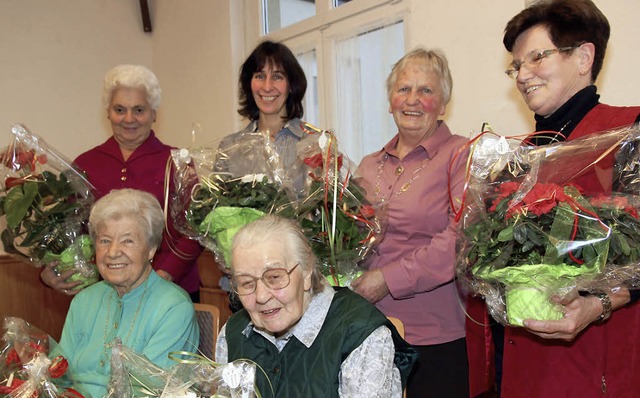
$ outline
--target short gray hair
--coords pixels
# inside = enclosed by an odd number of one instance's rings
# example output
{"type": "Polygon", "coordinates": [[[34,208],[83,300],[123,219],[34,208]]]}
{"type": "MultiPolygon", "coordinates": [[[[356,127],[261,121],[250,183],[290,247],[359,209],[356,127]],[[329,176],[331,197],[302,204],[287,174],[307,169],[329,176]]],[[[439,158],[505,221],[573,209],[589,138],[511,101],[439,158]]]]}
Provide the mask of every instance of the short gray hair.
{"type": "Polygon", "coordinates": [[[453,81],[446,57],[442,51],[438,50],[427,50],[421,47],[418,47],[403,56],[393,67],[386,81],[387,94],[390,101],[392,93],[397,80],[398,76],[410,62],[416,61],[422,64],[427,70],[436,73],[439,78],[442,92],[442,99],[445,105],[450,101],[453,85],[453,81]]]}
{"type": "Polygon", "coordinates": [[[108,108],[114,92],[118,88],[129,88],[142,89],[145,91],[147,100],[153,110],[157,110],[161,102],[161,90],[158,79],[152,71],[141,65],[122,64],[115,67],[108,71],[104,78],[103,91],[103,105],[108,108]]]}
{"type": "Polygon", "coordinates": [[[324,278],[321,273],[319,267],[319,261],[312,249],[307,238],[297,223],[292,220],[273,215],[267,215],[242,227],[233,238],[232,251],[233,252],[240,247],[252,246],[258,244],[268,243],[274,245],[280,245],[285,249],[282,251],[290,257],[286,260],[292,264],[299,263],[302,268],[312,272],[311,280],[312,282],[312,295],[321,292],[324,287],[324,278]]]}
{"type": "Polygon", "coordinates": [[[162,235],[164,227],[164,217],[162,209],[157,199],[152,195],[143,191],[132,189],[121,189],[114,190],[97,201],[92,208],[89,219],[89,232],[94,243],[96,238],[98,229],[108,221],[128,218],[137,221],[140,225],[141,230],[150,245],[155,248],[159,247],[162,239],[162,235]]]}

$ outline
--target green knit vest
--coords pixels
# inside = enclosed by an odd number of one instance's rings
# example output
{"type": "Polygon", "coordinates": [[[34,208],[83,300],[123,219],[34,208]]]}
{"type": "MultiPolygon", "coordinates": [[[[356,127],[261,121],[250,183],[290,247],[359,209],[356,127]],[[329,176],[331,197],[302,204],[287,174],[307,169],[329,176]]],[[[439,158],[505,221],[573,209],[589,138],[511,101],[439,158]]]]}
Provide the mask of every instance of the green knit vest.
{"type": "Polygon", "coordinates": [[[280,354],[274,345],[255,332],[247,338],[242,333],[250,321],[250,317],[244,309],[232,316],[227,323],[226,330],[229,362],[238,359],[251,359],[263,368],[256,370],[256,383],[263,398],[275,397],[286,398],[338,397],[338,376],[342,362],[379,326],[386,325],[392,332],[396,350],[394,362],[400,371],[404,386],[417,354],[409,344],[400,337],[396,329],[381,312],[359,295],[346,288],[341,288],[336,292],[321,330],[311,347],[307,348],[293,336],[280,354]]]}

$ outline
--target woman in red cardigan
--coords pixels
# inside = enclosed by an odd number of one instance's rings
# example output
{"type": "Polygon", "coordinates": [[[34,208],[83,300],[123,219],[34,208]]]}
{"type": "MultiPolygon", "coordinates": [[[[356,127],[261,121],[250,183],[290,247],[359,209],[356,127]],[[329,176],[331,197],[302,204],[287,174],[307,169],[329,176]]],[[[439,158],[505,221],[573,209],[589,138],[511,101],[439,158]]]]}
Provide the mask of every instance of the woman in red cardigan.
{"type": "MultiPolygon", "coordinates": [[[[615,291],[604,291],[594,294],[582,294],[566,299],[552,298],[564,306],[565,318],[555,321],[524,320],[524,328],[503,327],[492,320],[492,340],[471,342],[475,338],[491,335],[477,330],[478,326],[468,321],[468,341],[477,351],[470,350],[472,382],[476,394],[480,392],[477,376],[489,375],[493,372],[483,367],[495,360],[496,381],[502,397],[638,397],[640,393],[640,340],[640,308],[637,291],[621,288],[615,291]],[[495,357],[478,358],[477,354],[490,352],[491,341],[495,350],[495,357]]],[[[548,135],[537,135],[530,140],[536,145],[543,145],[565,139],[572,140],[585,135],[633,123],[639,119],[640,107],[614,107],[600,103],[595,81],[602,67],[610,29],[607,19],[590,0],[556,0],[539,2],[525,9],[507,23],[503,41],[513,60],[506,72],[514,81],[527,106],[535,113],[536,131],[554,131],[548,135]]],[[[612,186],[603,186],[592,173],[588,186],[594,193],[611,191],[612,186]]],[[[469,308],[473,319],[483,319],[478,310],[477,301],[472,301],[469,308]]]]}
{"type": "MultiPolygon", "coordinates": [[[[78,156],[75,162],[87,175],[90,182],[94,185],[96,200],[107,194],[113,189],[131,188],[145,191],[154,195],[161,205],[165,204],[164,189],[167,162],[172,148],[159,140],[152,129],[161,100],[161,90],[157,77],[146,67],[139,65],[118,65],[107,72],[104,80],[103,101],[113,134],[106,142],[78,156]]],[[[161,245],[153,259],[153,267],[160,276],[179,285],[188,292],[194,302],[199,301],[199,281],[197,260],[202,249],[197,242],[179,234],[170,221],[164,231],[161,245]]],[[[50,263],[41,273],[41,279],[48,285],[68,295],[75,295],[78,291],[73,289],[79,282],[65,282],[74,270],[58,275],[50,263]]]]}

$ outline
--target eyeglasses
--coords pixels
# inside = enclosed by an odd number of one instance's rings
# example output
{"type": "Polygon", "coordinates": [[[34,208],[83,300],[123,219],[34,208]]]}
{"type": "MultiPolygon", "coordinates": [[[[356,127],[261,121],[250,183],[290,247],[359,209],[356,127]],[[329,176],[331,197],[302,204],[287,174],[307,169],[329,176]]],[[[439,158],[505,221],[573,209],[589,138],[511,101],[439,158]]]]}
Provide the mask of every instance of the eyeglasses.
{"type": "Polygon", "coordinates": [[[232,276],[231,281],[231,285],[234,292],[241,296],[248,295],[254,293],[256,289],[258,280],[261,280],[270,290],[278,290],[286,288],[290,282],[290,275],[297,267],[300,263],[296,263],[296,265],[288,271],[284,268],[274,268],[264,271],[261,277],[256,277],[249,275],[241,274],[232,276]]]}
{"type": "Polygon", "coordinates": [[[505,74],[512,78],[516,78],[522,66],[522,65],[526,65],[529,70],[537,69],[543,60],[553,54],[560,52],[566,52],[572,50],[580,46],[568,46],[570,47],[565,47],[550,49],[539,51],[533,51],[526,55],[523,61],[514,61],[512,64],[513,68],[505,70],[505,74]]]}

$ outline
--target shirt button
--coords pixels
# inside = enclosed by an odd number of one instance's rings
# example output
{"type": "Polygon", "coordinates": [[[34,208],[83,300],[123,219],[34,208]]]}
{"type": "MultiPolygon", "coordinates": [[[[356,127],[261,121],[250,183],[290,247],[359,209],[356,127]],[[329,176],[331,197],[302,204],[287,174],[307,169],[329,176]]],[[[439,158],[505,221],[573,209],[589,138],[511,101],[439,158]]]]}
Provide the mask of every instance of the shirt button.
{"type": "Polygon", "coordinates": [[[121,181],[126,181],[127,179],[127,177],[125,176],[121,176],[121,181]]]}
{"type": "Polygon", "coordinates": [[[126,168],[122,168],[121,171],[122,173],[126,173],[127,169],[126,168]]]}
{"type": "Polygon", "coordinates": [[[273,370],[274,375],[275,374],[278,374],[280,372],[280,368],[279,367],[275,367],[273,370]]]}
{"type": "Polygon", "coordinates": [[[514,341],[510,339],[509,342],[509,344],[514,345],[515,344],[514,341]]]}

